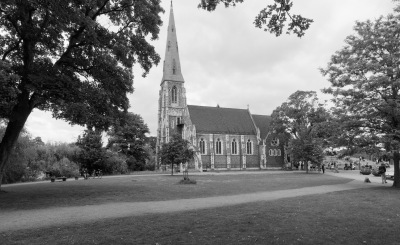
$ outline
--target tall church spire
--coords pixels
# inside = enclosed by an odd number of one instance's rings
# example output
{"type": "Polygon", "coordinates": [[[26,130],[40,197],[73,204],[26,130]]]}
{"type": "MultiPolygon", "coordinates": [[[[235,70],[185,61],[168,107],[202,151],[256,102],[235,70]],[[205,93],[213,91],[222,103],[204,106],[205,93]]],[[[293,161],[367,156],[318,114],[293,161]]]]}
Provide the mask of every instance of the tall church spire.
{"type": "Polygon", "coordinates": [[[172,1],[171,2],[171,6],[169,19],[167,39],[165,57],[164,61],[163,74],[162,82],[166,81],[164,80],[172,81],[185,82],[181,72],[181,68],[179,56],[177,37],[175,24],[174,17],[172,1]]]}

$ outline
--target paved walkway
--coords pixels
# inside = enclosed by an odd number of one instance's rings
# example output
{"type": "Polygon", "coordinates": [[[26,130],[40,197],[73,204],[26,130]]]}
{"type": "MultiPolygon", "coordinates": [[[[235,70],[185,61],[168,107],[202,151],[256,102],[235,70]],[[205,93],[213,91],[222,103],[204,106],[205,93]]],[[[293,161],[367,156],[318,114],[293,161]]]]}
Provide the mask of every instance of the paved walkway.
{"type": "Polygon", "coordinates": [[[383,185],[374,181],[368,184],[363,183],[365,176],[359,176],[354,174],[344,173],[340,174],[328,172],[326,174],[340,177],[351,178],[355,179],[347,184],[331,185],[327,185],[294,189],[244,194],[228,196],[222,196],[202,198],[163,201],[143,202],[122,202],[94,205],[48,208],[41,210],[29,210],[13,211],[5,213],[0,211],[0,232],[15,230],[61,225],[76,222],[85,222],[99,220],[107,218],[117,218],[122,217],[161,213],[186,211],[200,209],[212,208],[261,201],[271,201],[286,198],[308,195],[323,194],[332,192],[381,186],[389,187],[391,184],[383,185]]]}

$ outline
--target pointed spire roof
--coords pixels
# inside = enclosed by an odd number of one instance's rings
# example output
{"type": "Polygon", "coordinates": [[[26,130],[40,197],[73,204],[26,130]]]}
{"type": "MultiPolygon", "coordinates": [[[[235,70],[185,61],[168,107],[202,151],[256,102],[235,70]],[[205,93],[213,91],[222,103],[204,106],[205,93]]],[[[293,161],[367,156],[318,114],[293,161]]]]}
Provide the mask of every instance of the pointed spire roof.
{"type": "Polygon", "coordinates": [[[173,7],[171,0],[171,6],[169,19],[167,39],[163,70],[163,75],[162,82],[166,80],[172,81],[176,81],[185,82],[181,72],[181,67],[180,63],[178,46],[176,30],[174,18],[173,7]]]}

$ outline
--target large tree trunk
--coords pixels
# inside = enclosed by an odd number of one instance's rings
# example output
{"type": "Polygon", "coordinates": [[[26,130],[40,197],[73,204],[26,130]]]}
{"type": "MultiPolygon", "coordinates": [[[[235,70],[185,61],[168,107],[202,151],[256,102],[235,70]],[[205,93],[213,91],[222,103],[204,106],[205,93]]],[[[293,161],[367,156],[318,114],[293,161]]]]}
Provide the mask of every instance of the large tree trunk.
{"type": "Polygon", "coordinates": [[[394,178],[393,187],[400,188],[400,178],[399,167],[400,153],[396,150],[393,155],[394,169],[394,178]]]}
{"type": "Polygon", "coordinates": [[[0,191],[1,189],[1,185],[6,165],[12,152],[12,151],[16,144],[20,133],[25,125],[27,119],[32,111],[33,107],[30,104],[29,97],[29,93],[21,93],[18,100],[19,103],[14,107],[4,135],[1,141],[0,146],[0,191]]]}

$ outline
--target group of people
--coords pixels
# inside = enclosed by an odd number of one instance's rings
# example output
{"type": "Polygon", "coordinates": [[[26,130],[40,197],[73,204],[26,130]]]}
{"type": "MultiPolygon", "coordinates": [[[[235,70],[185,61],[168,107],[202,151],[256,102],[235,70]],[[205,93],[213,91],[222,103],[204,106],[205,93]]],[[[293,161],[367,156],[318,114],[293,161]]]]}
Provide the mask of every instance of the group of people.
{"type": "MultiPolygon", "coordinates": [[[[308,165],[309,170],[315,170],[322,171],[324,174],[326,167],[327,167],[331,169],[336,169],[337,166],[336,162],[332,162],[325,166],[325,162],[320,165],[313,164],[309,161],[307,165],[308,165]]],[[[378,171],[382,179],[382,184],[383,184],[387,183],[386,178],[386,168],[385,163],[383,163],[379,166],[378,171]]],[[[305,164],[303,161],[300,161],[293,164],[293,166],[298,170],[305,170],[306,165],[305,164]]],[[[372,169],[372,165],[367,165],[367,164],[362,167],[365,168],[372,169]]],[[[351,162],[349,166],[350,169],[354,169],[354,166],[351,162]]],[[[362,159],[360,156],[360,164],[362,159]]]]}
{"type": "Polygon", "coordinates": [[[91,175],[90,174],[87,168],[85,168],[81,170],[81,175],[84,179],[88,179],[91,176],[94,178],[96,177],[101,178],[102,176],[102,170],[98,169],[97,170],[93,170],[91,175]]]}
{"type": "Polygon", "coordinates": [[[319,165],[311,163],[311,161],[308,161],[306,166],[306,164],[304,163],[306,162],[300,161],[293,164],[293,166],[298,170],[306,170],[306,167],[307,167],[309,171],[323,171],[323,174],[325,171],[325,164],[319,165]]]}

